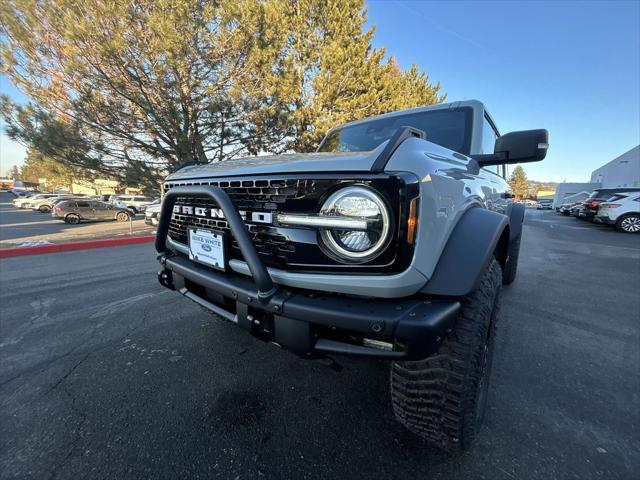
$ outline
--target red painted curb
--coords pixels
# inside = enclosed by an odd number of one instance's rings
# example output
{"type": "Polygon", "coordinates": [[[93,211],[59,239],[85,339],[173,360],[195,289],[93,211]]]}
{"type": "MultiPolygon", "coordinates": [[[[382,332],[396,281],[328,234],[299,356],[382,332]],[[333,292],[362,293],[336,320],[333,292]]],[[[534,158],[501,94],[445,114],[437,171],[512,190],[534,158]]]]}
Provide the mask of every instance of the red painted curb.
{"type": "Polygon", "coordinates": [[[107,247],[118,246],[132,244],[138,244],[150,242],[155,240],[156,236],[137,236],[139,237],[115,238],[102,240],[98,240],[78,242],[74,242],[27,247],[0,248],[0,258],[61,252],[66,251],[80,250],[107,247]]]}

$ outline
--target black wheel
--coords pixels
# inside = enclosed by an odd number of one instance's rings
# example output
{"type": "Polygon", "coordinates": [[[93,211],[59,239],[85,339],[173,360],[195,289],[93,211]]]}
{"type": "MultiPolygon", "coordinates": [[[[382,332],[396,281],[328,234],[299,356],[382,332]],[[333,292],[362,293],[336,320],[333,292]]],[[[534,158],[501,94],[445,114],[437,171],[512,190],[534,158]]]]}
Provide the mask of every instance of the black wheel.
{"type": "Polygon", "coordinates": [[[47,213],[51,211],[51,209],[50,207],[46,205],[43,205],[38,208],[39,212],[43,213],[47,213]]]}
{"type": "Polygon", "coordinates": [[[508,248],[507,254],[507,258],[505,264],[503,272],[502,285],[509,285],[515,280],[517,271],[520,248],[521,234],[518,237],[511,241],[508,248]]]}
{"type": "Polygon", "coordinates": [[[80,221],[80,217],[76,214],[69,214],[65,216],[64,221],[69,224],[78,224],[80,221]]]}
{"type": "Polygon", "coordinates": [[[484,419],[492,361],[494,340],[498,315],[502,273],[499,264],[494,259],[485,273],[478,289],[461,299],[461,309],[452,331],[442,343],[437,353],[425,360],[406,362],[393,362],[391,369],[391,394],[393,410],[399,422],[434,446],[453,452],[466,449],[475,438],[484,419]]]}
{"type": "Polygon", "coordinates": [[[124,212],[118,212],[116,216],[116,221],[119,222],[124,222],[129,221],[130,215],[124,212]]]}
{"type": "Polygon", "coordinates": [[[617,220],[615,225],[618,230],[625,233],[636,233],[640,232],[640,214],[636,213],[628,213],[630,214],[621,215],[617,220]]]}

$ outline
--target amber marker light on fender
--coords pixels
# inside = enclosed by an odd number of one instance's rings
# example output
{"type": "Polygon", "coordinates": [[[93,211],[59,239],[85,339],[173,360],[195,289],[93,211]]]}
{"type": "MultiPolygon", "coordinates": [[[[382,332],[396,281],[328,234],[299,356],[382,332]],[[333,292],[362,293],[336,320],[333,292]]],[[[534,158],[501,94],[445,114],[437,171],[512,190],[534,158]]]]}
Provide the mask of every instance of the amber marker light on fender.
{"type": "Polygon", "coordinates": [[[410,203],[409,209],[409,213],[407,221],[407,243],[411,245],[414,244],[416,231],[418,226],[417,209],[417,198],[413,198],[410,203]]]}

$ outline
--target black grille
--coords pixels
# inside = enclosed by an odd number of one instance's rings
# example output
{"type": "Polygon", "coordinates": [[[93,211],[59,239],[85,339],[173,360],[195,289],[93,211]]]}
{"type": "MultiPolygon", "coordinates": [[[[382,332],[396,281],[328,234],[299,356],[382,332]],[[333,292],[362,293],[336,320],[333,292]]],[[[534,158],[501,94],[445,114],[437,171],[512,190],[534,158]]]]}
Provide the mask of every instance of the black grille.
{"type": "MultiPolygon", "coordinates": [[[[278,233],[277,229],[273,227],[258,225],[247,223],[248,230],[258,252],[261,256],[276,262],[286,262],[288,254],[296,251],[294,244],[288,242],[286,237],[278,233]]],[[[227,240],[231,240],[232,258],[241,258],[239,254],[240,250],[235,240],[232,236],[226,220],[220,219],[205,218],[179,213],[173,213],[169,229],[169,236],[174,240],[184,244],[188,243],[187,233],[189,227],[195,227],[225,232],[227,240]]],[[[216,208],[216,204],[212,200],[193,198],[177,197],[175,205],[211,208],[216,208]]],[[[238,208],[250,208],[249,205],[238,208]]]]}
{"type": "MultiPolygon", "coordinates": [[[[244,180],[200,182],[189,182],[190,185],[206,185],[219,187],[224,189],[238,209],[249,208],[259,210],[275,210],[289,199],[304,197],[313,191],[315,182],[311,180],[289,179],[256,179],[252,180],[244,180]]],[[[165,191],[175,186],[183,184],[166,183],[165,191]]]]}
{"type": "MultiPolygon", "coordinates": [[[[261,179],[254,179],[202,182],[188,182],[192,185],[203,184],[220,187],[227,193],[236,207],[247,212],[260,211],[306,212],[315,211],[317,200],[337,181],[333,180],[301,179],[286,178],[282,179],[261,179]]],[[[290,241],[281,233],[283,229],[246,222],[249,232],[258,252],[265,263],[271,266],[285,266],[296,251],[295,243],[290,241]]],[[[184,244],[188,243],[187,233],[190,226],[222,231],[231,242],[230,258],[242,259],[238,245],[231,235],[226,221],[222,219],[205,218],[179,213],[173,213],[168,235],[174,240],[184,244]]],[[[194,207],[217,208],[216,204],[211,199],[178,197],[175,204],[194,207]]],[[[183,184],[166,183],[165,192],[174,186],[183,184]]]]}
{"type": "MultiPolygon", "coordinates": [[[[314,229],[294,228],[263,224],[251,221],[251,212],[317,213],[324,200],[335,190],[347,184],[367,185],[386,196],[394,215],[404,216],[404,203],[407,193],[407,184],[404,179],[385,175],[360,176],[356,178],[340,178],[335,175],[319,175],[311,179],[302,179],[289,176],[277,178],[260,177],[203,181],[170,181],[164,184],[164,192],[178,186],[189,185],[204,185],[220,187],[227,193],[237,209],[247,213],[246,226],[262,260],[267,266],[292,270],[347,271],[375,269],[375,271],[393,271],[408,264],[405,256],[412,255],[411,249],[402,249],[407,255],[397,256],[398,235],[404,233],[400,230],[395,233],[396,239],[382,255],[368,264],[356,265],[345,265],[326,255],[319,244],[317,233],[314,229]]],[[[182,211],[172,213],[168,234],[171,239],[186,245],[188,241],[188,228],[194,227],[225,232],[229,258],[243,260],[242,256],[225,220],[211,217],[209,208],[218,208],[214,201],[207,198],[177,197],[174,205],[206,208],[207,218],[182,211]]]]}

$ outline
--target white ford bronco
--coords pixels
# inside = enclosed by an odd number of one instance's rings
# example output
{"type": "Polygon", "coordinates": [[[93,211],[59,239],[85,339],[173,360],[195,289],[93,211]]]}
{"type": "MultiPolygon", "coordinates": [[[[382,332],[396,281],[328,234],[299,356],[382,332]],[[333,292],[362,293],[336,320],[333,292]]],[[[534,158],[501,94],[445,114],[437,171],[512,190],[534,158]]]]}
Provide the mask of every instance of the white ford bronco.
{"type": "Polygon", "coordinates": [[[447,450],[463,450],[475,438],[485,413],[501,287],[515,279],[525,207],[512,201],[512,194],[504,178],[508,164],[543,160],[549,147],[547,130],[528,130],[501,135],[481,102],[463,101],[396,112],[346,124],[329,131],[315,153],[257,157],[184,167],[165,179],[156,243],[161,268],[159,281],[250,333],[305,357],[341,354],[389,360],[392,409],[400,423],[431,443],[447,450]]]}

